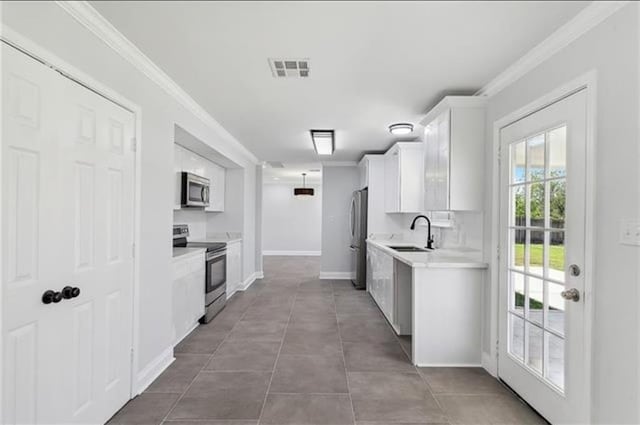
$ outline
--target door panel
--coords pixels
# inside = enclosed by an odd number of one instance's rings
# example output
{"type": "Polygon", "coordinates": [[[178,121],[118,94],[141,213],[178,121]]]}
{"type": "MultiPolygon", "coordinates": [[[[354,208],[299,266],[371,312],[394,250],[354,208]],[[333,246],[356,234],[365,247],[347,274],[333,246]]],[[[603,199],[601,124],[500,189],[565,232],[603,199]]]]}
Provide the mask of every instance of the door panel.
{"type": "Polygon", "coordinates": [[[2,168],[3,248],[3,321],[2,338],[9,342],[4,347],[3,370],[14,371],[3,378],[3,423],[103,423],[127,401],[130,395],[133,261],[133,187],[134,155],[130,145],[133,136],[134,116],[127,111],[3,43],[3,101],[2,168]],[[48,304],[43,303],[42,296],[46,290],[61,291],[65,286],[80,287],[80,296],[48,304]]]}
{"type": "Polygon", "coordinates": [[[505,253],[501,261],[501,287],[499,376],[552,423],[582,423],[588,421],[584,407],[589,400],[584,379],[590,372],[585,368],[584,285],[584,273],[573,275],[567,272],[573,263],[584,270],[586,135],[586,91],[582,90],[501,129],[501,243],[505,253]],[[582,296],[579,300],[569,301],[561,294],[568,289],[576,289],[582,296]]]}

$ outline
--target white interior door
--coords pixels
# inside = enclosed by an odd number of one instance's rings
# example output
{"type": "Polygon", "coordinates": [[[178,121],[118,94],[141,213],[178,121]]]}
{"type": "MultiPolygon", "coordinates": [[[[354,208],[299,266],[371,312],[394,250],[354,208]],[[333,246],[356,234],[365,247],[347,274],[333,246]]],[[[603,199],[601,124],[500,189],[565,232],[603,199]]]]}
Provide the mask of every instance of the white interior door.
{"type": "Polygon", "coordinates": [[[3,330],[3,423],[103,423],[125,403],[130,397],[132,329],[134,154],[131,148],[134,125],[133,114],[14,49],[2,44],[3,72],[2,194],[3,222],[3,330]],[[48,299],[42,295],[51,290],[48,299]]]}
{"type": "Polygon", "coordinates": [[[585,367],[585,313],[584,295],[585,241],[586,98],[586,90],[581,90],[500,130],[501,152],[501,254],[499,376],[551,423],[588,423],[588,398],[587,378],[589,372],[585,367]]]}

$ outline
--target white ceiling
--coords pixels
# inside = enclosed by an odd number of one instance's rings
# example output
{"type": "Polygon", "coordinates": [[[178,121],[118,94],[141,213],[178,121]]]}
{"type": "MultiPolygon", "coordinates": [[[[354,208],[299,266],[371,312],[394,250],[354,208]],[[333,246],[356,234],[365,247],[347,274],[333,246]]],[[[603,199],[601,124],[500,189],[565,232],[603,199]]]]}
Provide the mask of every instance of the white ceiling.
{"type": "Polygon", "coordinates": [[[93,6],[169,75],[231,133],[260,159],[289,162],[327,161],[315,155],[308,131],[312,128],[332,128],[336,130],[336,151],[330,160],[345,161],[359,159],[364,151],[384,150],[395,139],[386,131],[389,124],[402,121],[417,123],[426,111],[446,94],[472,94],[581,10],[589,2],[346,2],[217,2],[114,1],[92,2],[93,6]],[[310,78],[273,78],[268,57],[283,58],[310,58],[310,78]]]}
{"type": "Polygon", "coordinates": [[[306,183],[316,185],[322,183],[322,164],[318,163],[283,163],[284,168],[273,168],[268,165],[267,164],[263,170],[263,183],[287,183],[302,184],[302,173],[306,173],[306,183]]]}

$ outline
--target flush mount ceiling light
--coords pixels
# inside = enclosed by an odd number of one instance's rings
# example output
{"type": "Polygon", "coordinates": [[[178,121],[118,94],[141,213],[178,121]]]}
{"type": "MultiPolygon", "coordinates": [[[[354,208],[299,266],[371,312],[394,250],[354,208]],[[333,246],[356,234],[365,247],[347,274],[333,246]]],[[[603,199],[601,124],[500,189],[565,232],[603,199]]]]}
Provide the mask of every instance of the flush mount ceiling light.
{"type": "Polygon", "coordinates": [[[299,188],[294,188],[294,195],[298,197],[314,196],[314,189],[312,188],[306,188],[306,173],[302,173],[303,181],[303,187],[299,188]]]}
{"type": "Polygon", "coordinates": [[[332,155],[335,147],[334,142],[334,130],[310,130],[311,136],[314,146],[315,151],[319,155],[332,155]]]}
{"type": "Polygon", "coordinates": [[[411,133],[413,130],[413,124],[409,123],[397,123],[389,126],[389,130],[391,134],[396,135],[405,135],[411,133]]]}

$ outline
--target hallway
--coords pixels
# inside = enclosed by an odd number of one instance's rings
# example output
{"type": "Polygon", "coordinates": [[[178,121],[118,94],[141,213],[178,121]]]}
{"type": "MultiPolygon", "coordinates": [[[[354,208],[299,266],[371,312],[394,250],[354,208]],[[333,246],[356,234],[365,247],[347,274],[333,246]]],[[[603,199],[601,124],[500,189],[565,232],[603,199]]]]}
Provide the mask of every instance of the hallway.
{"type": "Polygon", "coordinates": [[[397,338],[368,294],[354,289],[349,281],[318,281],[319,257],[264,257],[265,279],[255,282],[247,291],[235,293],[222,313],[211,323],[197,328],[175,350],[176,361],[141,395],[130,402],[110,420],[110,424],[280,424],[416,424],[420,423],[517,424],[545,423],[542,419],[482,369],[460,368],[415,368],[404,351],[410,349],[410,342],[397,338]]]}

